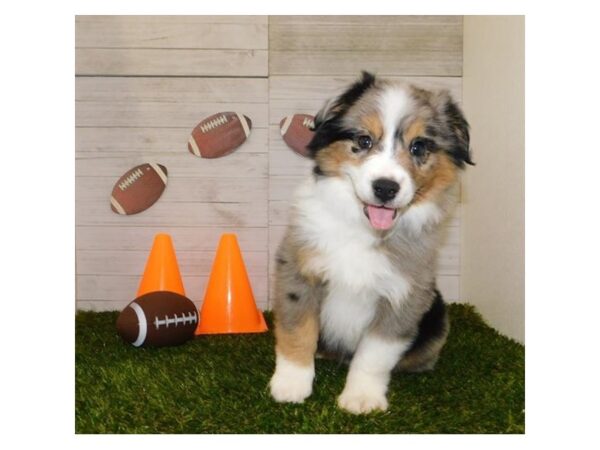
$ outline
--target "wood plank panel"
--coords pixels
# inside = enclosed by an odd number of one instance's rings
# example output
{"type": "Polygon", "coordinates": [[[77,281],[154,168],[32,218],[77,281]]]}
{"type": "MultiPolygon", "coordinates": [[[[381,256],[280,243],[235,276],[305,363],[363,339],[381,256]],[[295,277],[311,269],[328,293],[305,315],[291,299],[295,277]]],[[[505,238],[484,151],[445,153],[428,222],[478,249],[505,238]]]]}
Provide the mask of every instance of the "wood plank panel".
{"type": "MultiPolygon", "coordinates": [[[[172,127],[151,128],[145,127],[76,127],[75,132],[75,148],[77,153],[93,153],[97,156],[121,156],[145,158],[156,158],[169,155],[175,152],[187,152],[187,142],[192,129],[181,127],[176,128],[172,127]]],[[[264,128],[253,128],[246,142],[234,152],[239,153],[268,153],[268,130],[264,128]]]]}
{"type": "MultiPolygon", "coordinates": [[[[355,30],[359,30],[366,24],[371,24],[379,26],[406,26],[412,24],[424,26],[434,23],[440,26],[454,24],[459,26],[458,32],[462,33],[462,16],[454,15],[351,15],[279,15],[277,16],[269,16],[269,22],[271,26],[284,24],[291,25],[301,23],[309,25],[317,25],[338,26],[342,24],[353,26],[355,30]]],[[[436,31],[435,27],[432,32],[436,31]]]]}
{"type": "MultiPolygon", "coordinates": [[[[277,144],[271,144],[273,148],[269,155],[269,169],[271,176],[291,176],[304,177],[309,175],[312,171],[314,164],[313,160],[302,156],[289,149],[283,141],[276,143],[277,144]]],[[[271,130],[274,137],[280,131],[276,128],[271,130]]],[[[281,138],[276,138],[272,137],[271,142],[275,142],[275,139],[281,140],[281,138]]]]}
{"type": "Polygon", "coordinates": [[[109,202],[76,202],[76,212],[75,217],[77,225],[100,226],[124,226],[128,225],[161,227],[174,226],[197,226],[202,227],[207,226],[240,228],[241,227],[261,227],[267,225],[267,207],[265,199],[258,199],[254,203],[203,203],[183,201],[177,202],[169,202],[159,201],[149,209],[141,213],[129,216],[119,215],[111,211],[109,202]]]}
{"type": "Polygon", "coordinates": [[[377,51],[418,53],[425,51],[435,51],[456,54],[462,52],[462,16],[361,16],[359,21],[356,16],[273,16],[270,21],[269,32],[271,50],[303,51],[338,50],[350,51],[358,53],[377,51]]]}
{"type": "Polygon", "coordinates": [[[95,48],[84,48],[75,50],[76,75],[81,76],[190,76],[225,76],[267,77],[268,73],[268,50],[223,50],[201,49],[137,49],[117,48],[113,49],[95,48]]]}
{"type": "Polygon", "coordinates": [[[216,23],[213,18],[205,16],[128,16],[77,16],[75,22],[76,28],[76,40],[75,44],[77,48],[159,48],[220,49],[268,49],[268,29],[267,18],[263,16],[261,21],[250,22],[248,21],[216,23]]]}
{"type": "Polygon", "coordinates": [[[462,72],[462,16],[360,16],[360,20],[351,16],[316,17],[312,16],[271,17],[269,32],[269,74],[274,75],[355,75],[361,70],[371,70],[381,75],[436,76],[460,76],[462,72]]]}
{"type": "Polygon", "coordinates": [[[436,277],[437,286],[446,302],[457,302],[461,301],[460,294],[460,276],[445,276],[441,275],[436,277]]]}
{"type": "MultiPolygon", "coordinates": [[[[160,199],[161,202],[178,202],[184,200],[188,202],[219,203],[245,203],[254,202],[258,199],[267,199],[269,180],[265,177],[259,178],[189,177],[170,177],[167,186],[160,199]]],[[[89,201],[98,202],[109,201],[113,186],[119,177],[76,177],[76,202],[89,201]]]]}
{"type": "Polygon", "coordinates": [[[133,102],[205,103],[268,103],[269,80],[258,78],[160,78],[138,77],[77,77],[75,81],[76,93],[76,101],[133,102]]]}
{"type": "Polygon", "coordinates": [[[216,103],[146,102],[116,101],[111,103],[95,101],[77,101],[76,106],[76,126],[99,127],[181,127],[191,131],[202,119],[221,111],[234,111],[246,115],[251,119],[253,128],[266,128],[268,119],[268,105],[255,103],[216,103]]]}
{"type": "Polygon", "coordinates": [[[272,176],[269,181],[269,201],[290,201],[296,188],[300,185],[303,180],[305,180],[306,176],[272,176]]]}
{"type": "MultiPolygon", "coordinates": [[[[270,100],[296,100],[302,98],[325,100],[339,93],[353,82],[359,77],[359,73],[346,76],[270,76],[269,81],[269,96],[270,100]]],[[[399,82],[403,82],[430,89],[449,89],[456,97],[459,102],[461,98],[462,82],[462,77],[437,77],[415,76],[386,76],[386,79],[399,82]]]]}
{"type": "Polygon", "coordinates": [[[134,166],[147,162],[156,162],[167,167],[169,177],[212,177],[216,174],[225,178],[235,178],[240,177],[245,178],[264,177],[268,176],[268,155],[263,153],[233,153],[224,158],[210,159],[198,158],[187,151],[182,150],[154,159],[139,155],[133,156],[98,156],[86,153],[77,153],[75,170],[76,176],[91,176],[118,177],[134,166]]]}
{"type": "Polygon", "coordinates": [[[171,236],[176,252],[185,251],[216,251],[220,237],[224,233],[235,233],[243,255],[246,251],[253,252],[266,251],[268,244],[268,228],[264,227],[243,228],[233,227],[200,227],[196,226],[186,227],[178,227],[171,225],[162,227],[152,226],[136,226],[126,222],[119,226],[76,226],[76,250],[136,250],[149,252],[156,234],[161,233],[167,233],[171,236]]]}
{"type": "Polygon", "coordinates": [[[357,54],[350,51],[297,51],[293,52],[285,51],[269,51],[269,73],[273,75],[313,75],[317,74],[338,75],[356,75],[362,70],[370,71],[379,75],[434,76],[456,77],[461,75],[460,54],[451,54],[432,51],[415,54],[408,54],[400,53],[392,55],[387,52],[372,52],[361,54],[357,54]]]}
{"type": "Polygon", "coordinates": [[[263,15],[199,15],[195,16],[183,15],[153,16],[125,16],[103,15],[75,15],[76,20],[80,25],[86,23],[96,23],[102,21],[113,21],[115,17],[154,17],[159,18],[162,20],[171,20],[176,23],[183,19],[193,17],[198,24],[218,24],[222,23],[243,24],[268,24],[269,16],[263,15]]]}

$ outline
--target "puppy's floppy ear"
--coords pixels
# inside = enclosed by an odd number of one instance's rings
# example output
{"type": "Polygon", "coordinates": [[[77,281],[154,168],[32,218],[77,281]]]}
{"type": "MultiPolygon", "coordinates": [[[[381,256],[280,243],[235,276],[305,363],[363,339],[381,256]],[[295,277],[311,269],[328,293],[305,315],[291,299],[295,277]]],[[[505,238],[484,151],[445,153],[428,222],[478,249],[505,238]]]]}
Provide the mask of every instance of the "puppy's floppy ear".
{"type": "Polygon", "coordinates": [[[461,109],[454,101],[447,90],[440,93],[440,101],[441,113],[444,118],[450,134],[449,138],[450,142],[450,148],[448,152],[452,157],[456,165],[462,168],[465,164],[475,165],[471,158],[469,125],[465,118],[461,109]]]}
{"type": "Polygon", "coordinates": [[[341,119],[351,106],[370,88],[375,84],[375,77],[373,74],[363,71],[360,79],[347,88],[343,93],[338,96],[328,100],[316,115],[314,121],[314,127],[315,135],[308,146],[312,156],[319,150],[338,140],[347,139],[351,134],[342,126],[341,119]]]}
{"type": "Polygon", "coordinates": [[[315,116],[315,129],[319,128],[319,125],[343,114],[375,83],[375,76],[369,72],[363,71],[361,74],[361,78],[346,89],[343,93],[338,96],[328,100],[321,109],[315,116]]]}
{"type": "Polygon", "coordinates": [[[338,98],[334,97],[327,100],[321,109],[316,113],[314,120],[314,126],[313,131],[317,129],[321,125],[325,122],[332,119],[335,116],[339,109],[339,107],[337,104],[338,98]]]}

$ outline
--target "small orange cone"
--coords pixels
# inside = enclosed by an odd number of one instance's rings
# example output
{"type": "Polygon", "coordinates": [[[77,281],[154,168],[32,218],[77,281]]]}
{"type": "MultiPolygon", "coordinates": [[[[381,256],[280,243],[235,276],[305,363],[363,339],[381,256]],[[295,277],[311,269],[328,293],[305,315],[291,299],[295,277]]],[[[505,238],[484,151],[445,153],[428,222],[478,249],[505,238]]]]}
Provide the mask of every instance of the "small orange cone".
{"type": "Polygon", "coordinates": [[[160,233],[155,236],[153,245],[145,267],[144,273],[139,286],[137,297],[151,292],[160,291],[170,291],[185,296],[184,288],[171,238],[168,234],[160,233]]]}
{"type": "Polygon", "coordinates": [[[223,234],[221,237],[209,280],[200,314],[200,321],[196,330],[196,335],[205,334],[238,333],[255,333],[267,331],[267,326],[261,311],[257,308],[250,283],[235,234],[223,234]]]}

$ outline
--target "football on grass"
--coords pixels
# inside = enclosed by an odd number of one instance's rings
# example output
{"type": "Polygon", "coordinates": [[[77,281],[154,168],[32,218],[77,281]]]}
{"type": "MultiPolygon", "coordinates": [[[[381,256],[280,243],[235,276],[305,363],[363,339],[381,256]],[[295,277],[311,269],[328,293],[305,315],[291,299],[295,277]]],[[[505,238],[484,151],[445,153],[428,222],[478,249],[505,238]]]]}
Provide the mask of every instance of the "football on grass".
{"type": "Polygon", "coordinates": [[[314,117],[306,114],[294,114],[294,115],[286,117],[280,121],[280,132],[285,143],[293,150],[297,153],[308,158],[310,152],[307,147],[314,135],[313,129],[314,127],[314,117]]]}
{"type": "Polygon", "coordinates": [[[213,115],[201,121],[194,129],[188,141],[188,150],[193,154],[199,157],[206,158],[218,158],[226,155],[232,152],[247,140],[252,126],[251,120],[242,114],[235,112],[222,112],[213,115]]]}
{"type": "Polygon", "coordinates": [[[130,303],[120,314],[116,323],[118,334],[127,342],[137,347],[144,346],[150,346],[155,347],[180,345],[193,338],[198,324],[198,312],[193,302],[186,297],[176,293],[164,291],[157,291],[142,295],[130,303]]]}
{"type": "Polygon", "coordinates": [[[167,169],[162,165],[151,163],[147,163],[135,167],[127,171],[116,183],[113,188],[110,201],[112,211],[122,215],[129,215],[138,213],[147,209],[151,206],[159,199],[166,187],[167,181],[167,169]]]}

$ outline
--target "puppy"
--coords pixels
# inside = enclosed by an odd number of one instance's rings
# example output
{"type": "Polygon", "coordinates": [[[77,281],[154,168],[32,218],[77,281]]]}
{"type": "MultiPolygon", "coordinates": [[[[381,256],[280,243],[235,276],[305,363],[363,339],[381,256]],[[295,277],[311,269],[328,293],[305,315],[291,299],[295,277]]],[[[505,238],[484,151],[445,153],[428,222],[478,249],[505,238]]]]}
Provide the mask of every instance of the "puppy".
{"type": "Polygon", "coordinates": [[[347,381],[337,403],[341,408],[355,414],[388,409],[386,394],[391,372],[395,369],[418,372],[433,369],[448,334],[449,322],[443,299],[435,285],[436,258],[442,224],[456,202],[459,174],[466,164],[472,164],[469,147],[469,128],[462,112],[447,92],[432,92],[406,84],[386,81],[364,72],[361,78],[339,96],[327,102],[315,118],[315,134],[309,146],[315,164],[313,172],[295,193],[287,232],[277,251],[274,307],[276,347],[276,367],[270,383],[271,394],[277,402],[301,402],[311,394],[315,372],[314,359],[318,351],[350,361],[347,381]]]}

